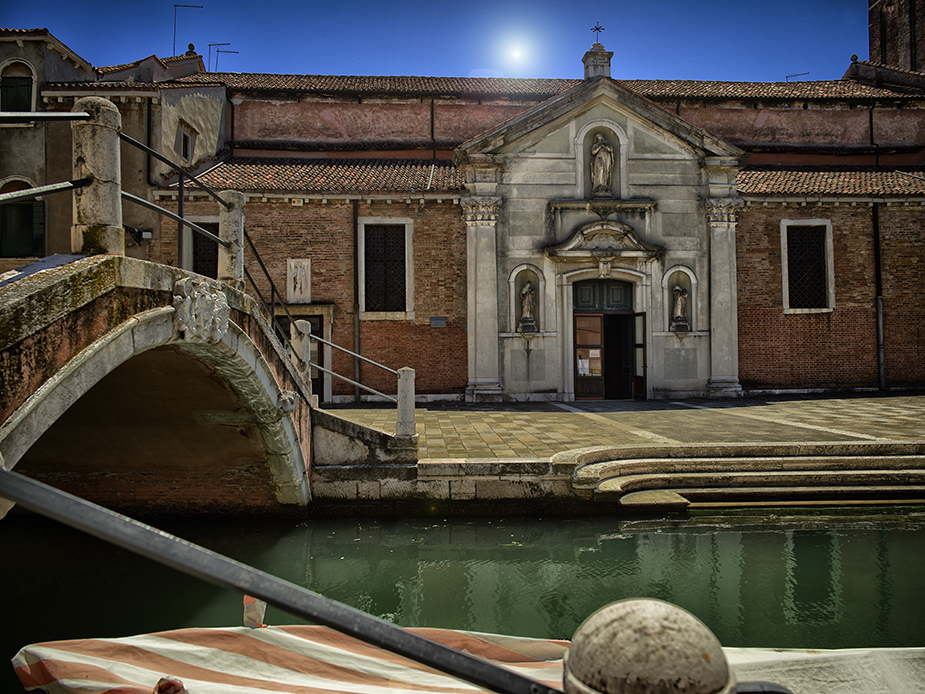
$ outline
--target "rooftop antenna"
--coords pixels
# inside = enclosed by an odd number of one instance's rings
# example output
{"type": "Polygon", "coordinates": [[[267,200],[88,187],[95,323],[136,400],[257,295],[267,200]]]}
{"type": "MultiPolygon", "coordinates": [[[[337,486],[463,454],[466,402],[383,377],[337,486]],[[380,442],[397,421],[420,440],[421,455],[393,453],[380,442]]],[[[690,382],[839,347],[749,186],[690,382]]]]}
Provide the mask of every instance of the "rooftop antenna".
{"type": "Polygon", "coordinates": [[[177,8],[198,8],[202,10],[203,6],[199,6],[183,4],[174,4],[174,23],[173,42],[173,46],[171,55],[176,55],[176,38],[177,16],[177,8]]]}
{"type": "Polygon", "coordinates": [[[237,54],[240,52],[236,51],[226,50],[220,49],[216,49],[216,61],[215,72],[218,72],[218,63],[219,55],[217,54],[224,53],[230,53],[237,54]]]}
{"type": "Polygon", "coordinates": [[[605,30],[605,28],[600,25],[599,20],[594,27],[592,27],[591,31],[596,33],[596,37],[595,41],[599,43],[599,36],[600,32],[605,30]]]}
{"type": "Polygon", "coordinates": [[[207,67],[208,71],[211,71],[211,48],[214,46],[225,46],[232,45],[229,43],[208,43],[209,48],[208,59],[207,67]]]}
{"type": "Polygon", "coordinates": [[[791,77],[804,76],[810,74],[809,72],[806,72],[802,73],[797,73],[785,76],[786,81],[789,82],[791,77]]]}

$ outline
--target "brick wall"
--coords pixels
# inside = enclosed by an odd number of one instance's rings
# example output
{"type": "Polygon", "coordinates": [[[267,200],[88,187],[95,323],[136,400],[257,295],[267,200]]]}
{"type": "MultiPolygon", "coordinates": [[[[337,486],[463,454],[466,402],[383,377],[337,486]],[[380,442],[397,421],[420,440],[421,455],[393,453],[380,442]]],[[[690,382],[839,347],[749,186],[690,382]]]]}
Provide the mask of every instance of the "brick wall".
{"type": "Polygon", "coordinates": [[[748,207],[740,214],[737,232],[737,270],[739,350],[739,376],[745,388],[828,388],[877,387],[877,373],[874,255],[870,208],[866,205],[854,207],[843,205],[836,207],[748,207]],[[780,225],[781,219],[831,219],[833,230],[835,288],[835,311],[828,313],[785,315],[783,311],[780,225]]]}
{"type": "MultiPolygon", "coordinates": [[[[449,200],[440,201],[359,202],[356,211],[359,217],[413,218],[414,296],[415,319],[407,321],[362,321],[360,327],[360,353],[393,369],[408,366],[416,370],[416,393],[463,393],[467,382],[466,293],[466,228],[458,205],[449,200]],[[431,328],[431,317],[446,317],[447,328],[431,328]]],[[[246,227],[277,287],[285,293],[287,258],[310,258],[312,303],[333,305],[332,342],[353,351],[354,347],[354,247],[353,203],[349,201],[307,201],[299,207],[280,199],[250,200],[245,207],[246,227]]],[[[159,237],[152,242],[152,260],[171,264],[176,262],[176,224],[166,221],[159,237]]],[[[361,382],[389,394],[396,391],[396,376],[365,364],[361,368],[361,382]]],[[[353,358],[335,350],[332,357],[335,372],[354,378],[353,358]]],[[[199,200],[185,203],[186,215],[216,215],[217,204],[199,200]]],[[[246,253],[245,264],[267,297],[270,291],[255,261],[246,253]]],[[[353,386],[334,378],[334,395],[353,395],[353,386]]],[[[175,211],[176,205],[164,204],[175,211]]]]}
{"type": "Polygon", "coordinates": [[[884,311],[884,339],[886,355],[886,378],[888,387],[925,386],[925,306],[922,299],[922,279],[925,272],[925,209],[920,206],[880,206],[881,257],[884,311]]]}

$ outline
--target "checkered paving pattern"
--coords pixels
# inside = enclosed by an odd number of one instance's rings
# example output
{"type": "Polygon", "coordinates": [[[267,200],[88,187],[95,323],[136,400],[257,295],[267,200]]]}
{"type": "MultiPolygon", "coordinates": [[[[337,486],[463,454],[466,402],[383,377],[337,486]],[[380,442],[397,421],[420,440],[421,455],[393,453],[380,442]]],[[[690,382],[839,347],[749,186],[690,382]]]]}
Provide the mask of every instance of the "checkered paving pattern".
{"type": "MultiPolygon", "coordinates": [[[[618,401],[476,405],[441,403],[419,405],[416,413],[420,458],[546,458],[562,451],[589,446],[631,444],[715,443],[786,443],[925,440],[925,394],[886,396],[815,396],[642,402],[618,401]]],[[[332,413],[358,423],[389,432],[394,431],[395,408],[367,404],[330,406],[332,413]]]]}

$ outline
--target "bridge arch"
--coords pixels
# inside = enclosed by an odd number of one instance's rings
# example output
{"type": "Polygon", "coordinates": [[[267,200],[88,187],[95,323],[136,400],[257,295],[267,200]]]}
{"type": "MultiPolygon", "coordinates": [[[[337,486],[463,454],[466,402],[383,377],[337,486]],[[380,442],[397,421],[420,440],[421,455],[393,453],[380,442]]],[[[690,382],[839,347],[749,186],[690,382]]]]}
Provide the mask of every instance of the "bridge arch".
{"type": "MultiPolygon", "coordinates": [[[[82,424],[94,418],[86,409],[95,403],[111,407],[110,420],[131,419],[133,432],[144,432],[152,418],[159,422],[150,439],[126,443],[115,456],[137,456],[137,460],[119,462],[138,473],[135,479],[152,479],[159,471],[144,468],[157,466],[156,453],[168,438],[176,451],[188,447],[213,458],[209,465],[189,463],[198,476],[199,493],[216,492],[211,503],[207,494],[203,506],[246,509],[270,502],[285,506],[304,506],[310,502],[309,474],[310,409],[301,394],[281,388],[277,378],[286,358],[277,344],[271,365],[249,334],[234,321],[228,321],[225,333],[216,342],[189,336],[177,324],[177,309],[163,305],[136,313],[82,348],[27,398],[0,427],[0,450],[6,468],[21,464],[27,472],[34,461],[65,449],[77,458],[79,449],[91,452],[102,447],[99,438],[107,436],[113,421],[97,421],[73,442],[58,437],[57,448],[43,447],[43,434],[54,426],[72,434],[76,431],[68,414],[82,410],[82,424]],[[175,379],[181,371],[189,381],[175,386],[197,390],[218,407],[216,411],[187,411],[188,431],[170,430],[169,408],[173,402],[169,381],[158,385],[152,367],[175,379]],[[133,386],[118,376],[146,371],[161,400],[146,404],[140,400],[146,393],[129,393],[126,399],[135,404],[120,412],[118,403],[106,403],[106,395],[133,386]],[[259,480],[269,487],[264,500],[231,499],[235,493],[260,497],[259,480]]],[[[244,312],[236,297],[237,321],[252,330],[263,318],[254,312],[244,312]]],[[[110,487],[113,494],[126,488],[118,484],[119,471],[103,470],[101,488],[110,487]]],[[[173,479],[173,492],[162,484],[163,493],[176,493],[182,500],[186,481],[173,479]]],[[[166,461],[161,472],[169,476],[179,468],[176,460],[166,461]]],[[[75,479],[78,475],[59,462],[58,473],[75,479]]],[[[258,340],[274,342],[258,325],[258,340]]],[[[100,504],[113,500],[104,490],[100,504]]],[[[104,323],[105,315],[88,320],[104,323]]],[[[165,292],[158,292],[164,304],[165,292]]],[[[157,505],[169,509],[170,503],[157,505]]]]}

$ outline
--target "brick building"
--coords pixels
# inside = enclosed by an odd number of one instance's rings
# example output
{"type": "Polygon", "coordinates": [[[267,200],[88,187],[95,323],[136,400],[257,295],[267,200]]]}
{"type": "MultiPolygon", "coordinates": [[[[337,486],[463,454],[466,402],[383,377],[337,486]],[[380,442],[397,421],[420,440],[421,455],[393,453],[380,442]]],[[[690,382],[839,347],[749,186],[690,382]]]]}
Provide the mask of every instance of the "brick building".
{"type": "MultiPolygon", "coordinates": [[[[925,74],[917,73],[921,2],[898,0],[871,4],[871,53],[878,61],[853,61],[842,80],[778,83],[610,79],[611,53],[598,43],[584,56],[584,79],[568,80],[239,74],[192,71],[184,76],[151,77],[154,142],[214,188],[245,192],[247,229],[293,316],[309,319],[322,337],[392,367],[413,366],[419,395],[479,401],[722,395],[791,389],[865,389],[925,386],[925,310],[917,295],[925,254],[925,74]]],[[[151,236],[132,253],[210,274],[215,249],[189,235],[178,260],[176,223],[152,224],[151,236]]],[[[323,348],[318,363],[387,392],[395,388],[392,377],[323,348]]],[[[40,91],[46,108],[65,110],[76,95],[105,88],[90,82],[46,84],[40,91]]],[[[200,225],[216,224],[219,212],[209,198],[187,192],[183,212],[200,225]]],[[[178,193],[160,169],[152,170],[146,195],[175,210],[178,193]]],[[[354,388],[318,372],[314,388],[323,400],[354,398],[354,388]]]]}

